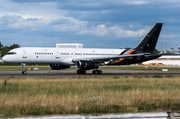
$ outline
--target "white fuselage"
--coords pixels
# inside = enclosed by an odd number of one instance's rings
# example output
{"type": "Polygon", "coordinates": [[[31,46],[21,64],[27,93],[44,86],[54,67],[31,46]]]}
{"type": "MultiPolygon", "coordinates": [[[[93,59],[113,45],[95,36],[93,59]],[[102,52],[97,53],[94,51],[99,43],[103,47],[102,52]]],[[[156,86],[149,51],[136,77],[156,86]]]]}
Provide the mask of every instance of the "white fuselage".
{"type": "Polygon", "coordinates": [[[3,57],[3,61],[13,63],[28,63],[37,64],[41,63],[48,64],[57,64],[55,63],[69,65],[74,65],[74,62],[71,60],[78,59],[85,59],[87,60],[96,57],[119,56],[125,49],[93,49],[85,48],[46,48],[30,47],[32,48],[25,47],[21,47],[23,48],[18,48],[11,50],[8,54],[3,57]]]}

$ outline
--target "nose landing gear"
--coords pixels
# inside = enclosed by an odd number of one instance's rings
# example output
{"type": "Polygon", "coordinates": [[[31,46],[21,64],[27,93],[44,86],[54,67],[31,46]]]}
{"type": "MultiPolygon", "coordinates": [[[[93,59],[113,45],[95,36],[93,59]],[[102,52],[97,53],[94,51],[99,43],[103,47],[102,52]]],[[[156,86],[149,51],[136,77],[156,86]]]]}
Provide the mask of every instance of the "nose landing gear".
{"type": "Polygon", "coordinates": [[[21,63],[22,67],[22,74],[27,74],[27,70],[26,72],[25,67],[26,64],[25,63],[21,63]]]}

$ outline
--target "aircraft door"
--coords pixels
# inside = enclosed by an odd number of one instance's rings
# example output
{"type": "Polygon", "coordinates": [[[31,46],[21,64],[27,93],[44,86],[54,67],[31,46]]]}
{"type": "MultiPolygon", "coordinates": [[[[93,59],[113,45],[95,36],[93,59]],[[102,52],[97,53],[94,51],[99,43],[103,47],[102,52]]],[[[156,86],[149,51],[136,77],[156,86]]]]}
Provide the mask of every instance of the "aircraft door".
{"type": "Polygon", "coordinates": [[[55,57],[57,59],[61,58],[60,57],[60,54],[58,50],[56,50],[55,57]]]}
{"type": "Polygon", "coordinates": [[[24,48],[23,50],[23,54],[22,57],[25,58],[27,58],[27,52],[24,48]]]}

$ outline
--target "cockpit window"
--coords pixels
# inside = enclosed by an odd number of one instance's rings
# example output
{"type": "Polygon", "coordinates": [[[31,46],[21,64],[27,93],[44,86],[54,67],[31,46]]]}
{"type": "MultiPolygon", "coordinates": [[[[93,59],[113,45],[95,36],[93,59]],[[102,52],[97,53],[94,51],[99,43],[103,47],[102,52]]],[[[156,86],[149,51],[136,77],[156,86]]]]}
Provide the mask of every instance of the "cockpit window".
{"type": "Polygon", "coordinates": [[[8,52],[7,55],[16,55],[18,53],[14,52],[8,52]]]}

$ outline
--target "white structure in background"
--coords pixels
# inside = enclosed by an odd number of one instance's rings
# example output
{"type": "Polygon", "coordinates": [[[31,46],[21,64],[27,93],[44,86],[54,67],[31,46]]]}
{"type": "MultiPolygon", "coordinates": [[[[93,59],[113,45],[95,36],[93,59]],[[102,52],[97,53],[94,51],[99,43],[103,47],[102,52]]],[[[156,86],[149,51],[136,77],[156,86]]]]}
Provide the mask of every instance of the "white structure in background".
{"type": "Polygon", "coordinates": [[[0,62],[2,62],[1,51],[0,52],[0,62]]]}
{"type": "Polygon", "coordinates": [[[64,44],[60,43],[57,43],[56,46],[56,48],[83,48],[83,44],[73,43],[74,44],[62,43],[64,44]]]}
{"type": "Polygon", "coordinates": [[[180,66],[180,54],[175,54],[173,55],[166,55],[162,56],[157,59],[144,62],[142,64],[146,65],[151,64],[158,64],[169,65],[173,65],[180,66]]]}

